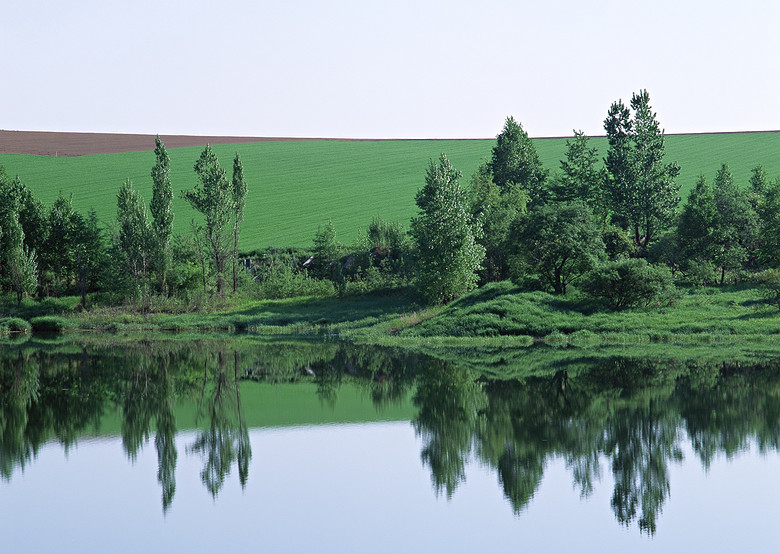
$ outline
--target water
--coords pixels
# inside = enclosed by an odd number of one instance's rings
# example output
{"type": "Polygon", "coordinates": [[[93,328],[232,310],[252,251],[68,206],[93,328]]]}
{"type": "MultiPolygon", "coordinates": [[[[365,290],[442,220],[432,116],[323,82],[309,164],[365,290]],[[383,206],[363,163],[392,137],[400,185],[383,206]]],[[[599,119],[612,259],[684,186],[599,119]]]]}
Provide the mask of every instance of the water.
{"type": "Polygon", "coordinates": [[[547,356],[550,370],[521,380],[497,380],[489,371],[407,351],[329,344],[266,344],[223,339],[193,343],[169,341],[102,346],[88,342],[10,345],[0,352],[0,526],[4,551],[122,552],[243,548],[273,552],[466,552],[492,550],[573,551],[774,551],[780,546],[776,522],[780,514],[780,364],[772,359],[703,362],[595,353],[526,351],[526,358],[547,356]]]}

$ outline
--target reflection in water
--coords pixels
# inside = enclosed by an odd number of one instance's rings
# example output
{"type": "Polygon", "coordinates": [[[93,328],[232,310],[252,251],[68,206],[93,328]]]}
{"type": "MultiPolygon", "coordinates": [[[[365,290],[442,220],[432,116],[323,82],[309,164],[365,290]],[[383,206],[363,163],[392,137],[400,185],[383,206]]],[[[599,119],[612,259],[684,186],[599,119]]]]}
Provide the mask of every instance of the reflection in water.
{"type": "Polygon", "coordinates": [[[248,342],[218,340],[193,343],[174,341],[123,343],[121,348],[102,346],[17,346],[0,351],[0,471],[6,481],[32,461],[42,444],[55,438],[67,450],[83,434],[100,432],[104,413],[120,412],[119,430],[127,457],[132,463],[154,434],[163,511],[168,511],[175,497],[177,457],[177,407],[188,401],[196,406],[196,436],[186,451],[202,458],[201,481],[215,499],[234,470],[242,488],[247,484],[252,453],[247,416],[242,405],[242,383],[312,383],[323,407],[337,407],[344,384],[359,388],[378,410],[403,403],[412,391],[416,413],[411,424],[422,443],[421,459],[429,471],[435,492],[450,497],[466,479],[467,465],[474,459],[494,470],[514,513],[520,514],[536,495],[551,460],[564,459],[574,484],[584,498],[592,494],[606,467],[614,477],[611,507],[618,522],[651,534],[670,492],[670,466],[681,461],[686,440],[705,468],[719,455],[732,456],[754,444],[762,452],[780,450],[780,361],[769,361],[747,365],[734,362],[707,363],[612,356],[550,360],[550,372],[513,380],[498,380],[493,373],[402,350],[363,347],[339,343],[272,343],[261,347],[248,342]]]}

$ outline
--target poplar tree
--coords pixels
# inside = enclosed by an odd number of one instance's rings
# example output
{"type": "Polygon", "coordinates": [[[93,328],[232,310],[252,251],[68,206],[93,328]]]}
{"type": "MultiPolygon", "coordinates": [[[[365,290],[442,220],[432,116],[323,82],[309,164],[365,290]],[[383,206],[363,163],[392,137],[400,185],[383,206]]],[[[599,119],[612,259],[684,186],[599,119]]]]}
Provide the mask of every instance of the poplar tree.
{"type": "Polygon", "coordinates": [[[149,222],[144,201],[134,188],[131,179],[126,179],[119,191],[117,198],[117,212],[118,230],[117,243],[121,253],[125,272],[131,277],[133,283],[136,287],[142,284],[148,275],[152,247],[152,231],[149,222]]]}
{"type": "Polygon", "coordinates": [[[171,239],[174,216],[172,209],[173,193],[170,178],[170,160],[164,144],[158,135],[155,140],[155,152],[156,162],[152,169],[151,174],[153,185],[152,198],[150,204],[150,212],[152,217],[151,226],[154,236],[154,267],[157,275],[159,291],[165,293],[170,260],[171,239]]]}
{"type": "Polygon", "coordinates": [[[238,255],[238,250],[240,227],[243,220],[246,198],[248,190],[244,177],[242,162],[238,153],[236,153],[233,164],[232,186],[234,215],[233,232],[233,292],[237,292],[237,285],[238,279],[237,275],[238,255]]]}
{"type": "Polygon", "coordinates": [[[476,242],[475,235],[480,232],[470,213],[467,193],[459,184],[460,172],[454,168],[443,153],[437,164],[430,160],[425,179],[426,183],[416,196],[419,215],[411,220],[411,234],[416,241],[418,257],[417,270],[417,287],[423,297],[432,302],[448,302],[475,288],[478,278],[477,273],[485,256],[485,248],[476,242]]]}
{"type": "Polygon", "coordinates": [[[204,216],[205,224],[203,228],[204,236],[213,266],[215,274],[217,296],[222,295],[224,283],[224,276],[225,264],[231,250],[231,235],[227,227],[234,212],[233,193],[231,183],[227,180],[225,170],[221,168],[217,156],[208,144],[194,165],[194,170],[198,176],[199,182],[193,190],[182,191],[182,196],[188,200],[193,208],[204,216]]]}

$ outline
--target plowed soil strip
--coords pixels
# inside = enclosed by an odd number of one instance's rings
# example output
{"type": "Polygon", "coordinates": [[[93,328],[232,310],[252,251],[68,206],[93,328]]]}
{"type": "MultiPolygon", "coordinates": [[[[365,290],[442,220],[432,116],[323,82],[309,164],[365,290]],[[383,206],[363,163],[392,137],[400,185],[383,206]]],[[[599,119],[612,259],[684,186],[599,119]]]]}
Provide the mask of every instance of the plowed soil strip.
{"type": "MultiPolygon", "coordinates": [[[[17,131],[0,130],[0,153],[25,154],[49,156],[76,156],[154,150],[155,135],[135,134],[17,131]]],[[[323,139],[280,137],[201,136],[179,135],[160,135],[167,148],[203,146],[207,143],[215,145],[258,142],[317,140],[329,140],[323,139]]]]}

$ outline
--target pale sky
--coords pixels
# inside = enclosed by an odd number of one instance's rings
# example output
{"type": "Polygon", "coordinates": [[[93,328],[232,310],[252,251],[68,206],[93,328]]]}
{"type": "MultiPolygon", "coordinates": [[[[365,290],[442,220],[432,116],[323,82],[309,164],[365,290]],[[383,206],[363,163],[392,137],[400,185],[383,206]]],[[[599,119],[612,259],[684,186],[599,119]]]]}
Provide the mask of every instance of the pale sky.
{"type": "Polygon", "coordinates": [[[249,1],[99,0],[95,1],[3,0],[0,23],[0,125],[1,129],[264,136],[399,138],[494,138],[508,115],[513,115],[533,137],[570,135],[573,129],[603,135],[602,123],[611,102],[646,87],[666,133],[780,129],[780,0],[657,0],[641,2],[610,0],[455,1],[398,0],[390,2],[305,0],[249,1]]]}

